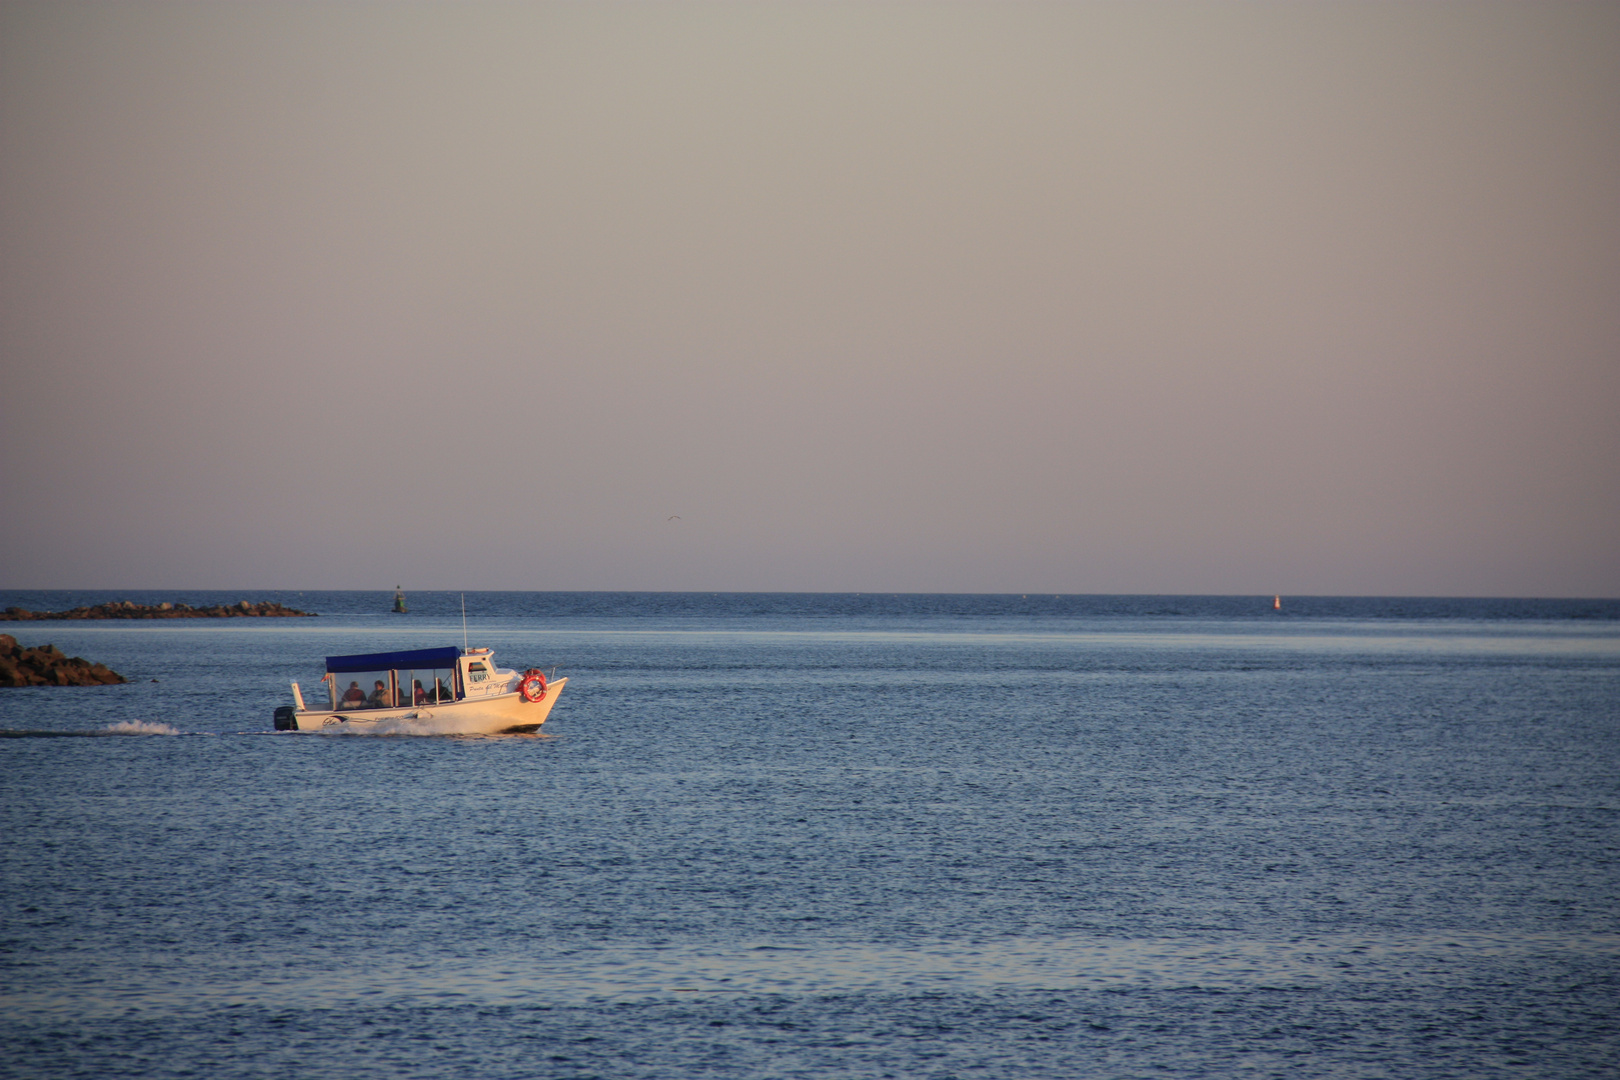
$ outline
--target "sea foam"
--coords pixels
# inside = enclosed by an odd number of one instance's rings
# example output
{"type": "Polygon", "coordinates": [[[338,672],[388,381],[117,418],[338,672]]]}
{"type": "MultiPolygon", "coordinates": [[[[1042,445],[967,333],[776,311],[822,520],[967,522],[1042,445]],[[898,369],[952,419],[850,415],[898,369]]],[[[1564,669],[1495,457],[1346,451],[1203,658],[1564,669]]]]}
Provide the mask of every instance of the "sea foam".
{"type": "Polygon", "coordinates": [[[178,735],[182,733],[176,728],[169,724],[158,722],[136,720],[134,721],[123,721],[106,726],[103,730],[104,734],[127,735],[178,735]]]}

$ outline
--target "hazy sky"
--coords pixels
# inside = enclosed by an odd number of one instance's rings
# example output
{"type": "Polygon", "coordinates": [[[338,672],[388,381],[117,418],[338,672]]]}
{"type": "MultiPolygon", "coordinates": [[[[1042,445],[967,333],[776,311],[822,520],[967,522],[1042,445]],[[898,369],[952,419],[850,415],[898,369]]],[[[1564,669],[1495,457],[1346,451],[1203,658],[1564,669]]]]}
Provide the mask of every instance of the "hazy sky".
{"type": "Polygon", "coordinates": [[[0,3],[0,585],[11,587],[435,588],[1620,595],[1620,4],[1364,3],[875,4],[83,3],[0,3]]]}

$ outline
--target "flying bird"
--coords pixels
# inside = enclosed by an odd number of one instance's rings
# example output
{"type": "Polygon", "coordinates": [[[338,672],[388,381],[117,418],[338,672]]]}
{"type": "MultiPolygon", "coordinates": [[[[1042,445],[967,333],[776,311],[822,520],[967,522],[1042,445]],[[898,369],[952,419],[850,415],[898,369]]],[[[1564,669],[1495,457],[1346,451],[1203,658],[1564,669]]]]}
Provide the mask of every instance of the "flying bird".
{"type": "Polygon", "coordinates": [[[666,521],[672,521],[681,520],[680,515],[671,515],[666,521]]]}

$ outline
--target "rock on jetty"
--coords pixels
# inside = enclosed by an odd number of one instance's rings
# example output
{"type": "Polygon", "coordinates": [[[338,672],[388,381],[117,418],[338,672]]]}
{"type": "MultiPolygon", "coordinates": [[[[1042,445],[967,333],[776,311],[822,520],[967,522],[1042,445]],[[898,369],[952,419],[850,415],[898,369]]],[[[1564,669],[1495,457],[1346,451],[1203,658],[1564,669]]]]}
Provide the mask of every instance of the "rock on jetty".
{"type": "Polygon", "coordinates": [[[0,621],[68,620],[75,619],[148,619],[258,617],[314,617],[315,614],[285,607],[278,602],[269,601],[256,604],[243,600],[234,605],[217,605],[197,609],[183,603],[164,602],[154,606],[138,605],[126,600],[111,602],[90,607],[82,607],[62,612],[35,612],[13,606],[0,613],[0,621]]]}
{"type": "Polygon", "coordinates": [[[125,678],[101,664],[66,656],[53,645],[23,649],[11,635],[0,634],[0,687],[109,685],[128,682],[125,678]]]}

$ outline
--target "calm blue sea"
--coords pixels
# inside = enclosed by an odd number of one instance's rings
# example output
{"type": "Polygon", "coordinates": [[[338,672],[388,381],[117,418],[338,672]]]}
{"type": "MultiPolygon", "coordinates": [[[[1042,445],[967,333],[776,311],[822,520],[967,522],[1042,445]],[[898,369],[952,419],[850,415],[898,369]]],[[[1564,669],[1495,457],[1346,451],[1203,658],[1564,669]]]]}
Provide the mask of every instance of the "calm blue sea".
{"type": "Polygon", "coordinates": [[[0,605],[56,610],[104,600],[281,600],[319,619],[0,623],[0,631],[107,664],[132,680],[118,687],[0,690],[0,1076],[108,1078],[1233,1077],[1571,1078],[1620,1076],[1620,602],[1283,597],[1142,597],[467,593],[467,635],[509,668],[543,667],[571,680],[542,734],[471,739],[273,733],[270,714],[331,655],[462,643],[459,594],[409,594],[410,615],[387,614],[391,593],[0,593],[0,605]]]}

